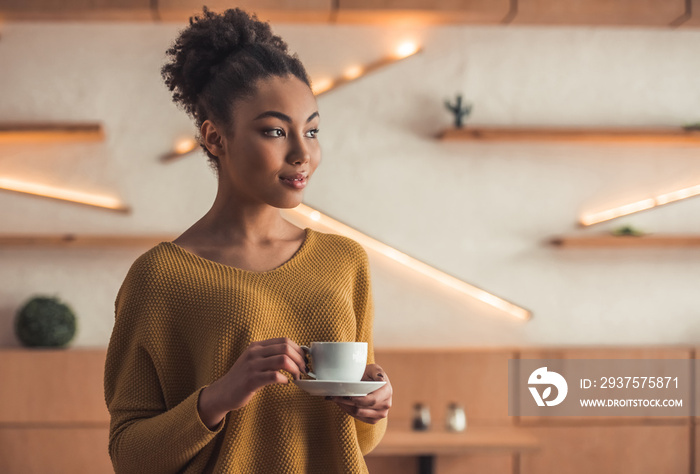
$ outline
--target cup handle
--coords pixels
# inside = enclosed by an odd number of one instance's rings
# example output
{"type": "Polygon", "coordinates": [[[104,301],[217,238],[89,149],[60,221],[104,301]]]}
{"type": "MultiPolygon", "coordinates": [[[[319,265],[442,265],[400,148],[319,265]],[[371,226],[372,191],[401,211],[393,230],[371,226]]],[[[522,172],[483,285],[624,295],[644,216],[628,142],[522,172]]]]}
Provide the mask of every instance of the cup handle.
{"type": "MultiPolygon", "coordinates": [[[[305,357],[310,357],[311,355],[311,350],[308,346],[302,345],[300,345],[300,348],[304,351],[305,357]]],[[[310,370],[307,372],[307,376],[308,375],[314,379],[317,379],[317,375],[310,370]]]]}

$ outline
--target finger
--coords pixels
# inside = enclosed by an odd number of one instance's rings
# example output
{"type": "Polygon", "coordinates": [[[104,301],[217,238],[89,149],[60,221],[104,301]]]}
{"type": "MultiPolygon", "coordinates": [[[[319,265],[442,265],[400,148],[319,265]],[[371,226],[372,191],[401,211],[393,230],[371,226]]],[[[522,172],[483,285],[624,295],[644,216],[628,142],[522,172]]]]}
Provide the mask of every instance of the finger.
{"type": "Polygon", "coordinates": [[[349,415],[359,420],[369,424],[374,424],[384,418],[388,415],[388,410],[384,410],[378,411],[376,410],[364,409],[357,407],[352,407],[345,405],[338,405],[340,409],[349,415]]]}
{"type": "Polygon", "coordinates": [[[253,344],[257,344],[262,346],[275,345],[289,342],[293,342],[292,340],[286,337],[282,337],[278,338],[272,338],[264,340],[258,341],[253,344]]]}
{"type": "Polygon", "coordinates": [[[377,364],[367,364],[362,380],[384,381],[388,381],[388,377],[382,367],[377,364]]]}
{"type": "Polygon", "coordinates": [[[294,349],[291,345],[284,343],[256,347],[251,349],[251,354],[262,357],[269,357],[284,354],[290,357],[297,365],[300,371],[305,371],[306,362],[303,356],[303,351],[294,349]]]}
{"type": "Polygon", "coordinates": [[[368,400],[368,396],[358,397],[332,397],[333,401],[335,401],[340,404],[348,406],[357,406],[368,407],[372,406],[375,402],[374,400],[368,400]]]}
{"type": "Polygon", "coordinates": [[[290,345],[284,343],[282,344],[272,345],[261,348],[255,351],[264,356],[269,356],[279,354],[286,354],[292,358],[299,363],[302,368],[305,364],[305,360],[304,353],[301,349],[296,349],[290,345]]]}
{"type": "Polygon", "coordinates": [[[393,394],[393,388],[387,383],[378,389],[364,396],[344,397],[333,397],[337,398],[346,404],[352,404],[352,405],[369,407],[376,406],[383,406],[390,402],[393,394]]]}
{"type": "Polygon", "coordinates": [[[301,375],[302,371],[296,361],[287,354],[278,354],[253,360],[252,365],[253,372],[260,372],[284,370],[288,371],[297,378],[301,375]]]}
{"type": "Polygon", "coordinates": [[[365,396],[363,397],[331,397],[330,399],[339,404],[361,408],[365,408],[381,410],[391,408],[390,397],[383,397],[379,398],[375,397],[365,396]]]}

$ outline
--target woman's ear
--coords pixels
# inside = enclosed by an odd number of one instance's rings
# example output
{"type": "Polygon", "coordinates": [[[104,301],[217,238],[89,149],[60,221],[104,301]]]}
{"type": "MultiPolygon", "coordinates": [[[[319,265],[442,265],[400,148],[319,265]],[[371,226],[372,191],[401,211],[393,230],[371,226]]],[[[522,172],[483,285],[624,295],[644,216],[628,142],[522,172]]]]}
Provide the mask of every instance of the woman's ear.
{"type": "Polygon", "coordinates": [[[211,154],[220,158],[225,154],[225,147],[224,138],[218,131],[215,124],[211,120],[207,120],[201,125],[200,133],[205,145],[211,154]]]}

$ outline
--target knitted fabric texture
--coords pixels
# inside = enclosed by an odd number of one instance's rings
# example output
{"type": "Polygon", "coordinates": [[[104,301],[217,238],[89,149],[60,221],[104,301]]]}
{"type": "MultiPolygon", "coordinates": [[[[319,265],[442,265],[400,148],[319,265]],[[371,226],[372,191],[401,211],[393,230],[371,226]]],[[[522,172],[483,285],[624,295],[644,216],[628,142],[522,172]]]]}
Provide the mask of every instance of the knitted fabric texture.
{"type": "Polygon", "coordinates": [[[139,257],[131,267],[117,295],[115,324],[108,347],[104,378],[105,398],[110,415],[109,452],[116,473],[357,473],[368,472],[363,457],[379,443],[386,429],[386,419],[372,426],[346,415],[334,402],[310,395],[292,383],[269,385],[259,390],[245,407],[229,412],[214,432],[208,429],[199,416],[197,405],[201,390],[225,374],[251,342],[285,336],[304,346],[314,341],[368,341],[368,363],[373,363],[372,328],[373,313],[368,258],[362,246],[347,238],[306,229],[305,241],[291,259],[274,270],[263,272],[241,270],[200,257],[171,242],[162,242],[139,257]]]}

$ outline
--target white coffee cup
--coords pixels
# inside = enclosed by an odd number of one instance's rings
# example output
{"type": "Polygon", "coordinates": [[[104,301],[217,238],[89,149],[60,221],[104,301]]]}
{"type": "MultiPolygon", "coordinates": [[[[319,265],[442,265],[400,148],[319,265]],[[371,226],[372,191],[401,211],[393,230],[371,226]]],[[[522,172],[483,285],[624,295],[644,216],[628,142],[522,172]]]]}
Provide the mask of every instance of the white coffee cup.
{"type": "Polygon", "coordinates": [[[360,381],[365,371],[367,360],[368,346],[367,342],[312,342],[310,347],[300,346],[311,358],[313,371],[309,371],[308,375],[318,380],[333,381],[360,381]]]}

